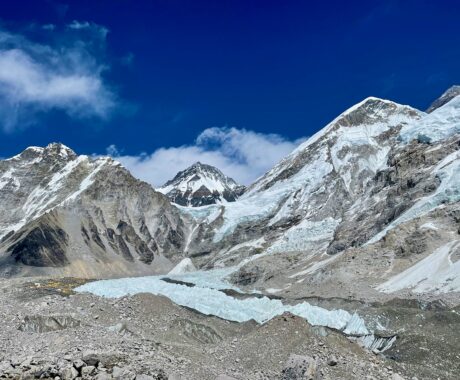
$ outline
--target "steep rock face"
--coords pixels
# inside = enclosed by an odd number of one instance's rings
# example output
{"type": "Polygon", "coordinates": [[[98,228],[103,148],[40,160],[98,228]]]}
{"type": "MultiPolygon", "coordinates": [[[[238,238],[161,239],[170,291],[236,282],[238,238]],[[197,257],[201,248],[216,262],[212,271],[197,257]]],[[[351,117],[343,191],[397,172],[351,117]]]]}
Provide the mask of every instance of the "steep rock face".
{"type": "Polygon", "coordinates": [[[167,196],[173,202],[182,206],[191,206],[195,207],[200,206],[225,202],[234,202],[244,191],[245,187],[236,183],[233,179],[226,176],[218,169],[212,166],[196,162],[195,164],[180,172],[171,180],[166,183],[158,190],[167,196]]]}
{"type": "Polygon", "coordinates": [[[85,277],[108,277],[133,274],[144,274],[164,271],[173,266],[170,259],[175,262],[179,259],[191,224],[185,220],[162,194],[156,192],[146,183],[137,180],[118,163],[109,158],[92,159],[86,156],[79,156],[61,144],[51,144],[45,148],[29,148],[19,155],[8,160],[0,161],[0,203],[2,207],[0,213],[0,266],[2,273],[45,274],[68,274],[85,277]]]}
{"type": "Polygon", "coordinates": [[[454,98],[460,95],[460,88],[459,84],[454,86],[450,87],[447,91],[442,94],[442,96],[434,101],[427,110],[426,112],[430,113],[446,104],[452,100],[454,98]]]}

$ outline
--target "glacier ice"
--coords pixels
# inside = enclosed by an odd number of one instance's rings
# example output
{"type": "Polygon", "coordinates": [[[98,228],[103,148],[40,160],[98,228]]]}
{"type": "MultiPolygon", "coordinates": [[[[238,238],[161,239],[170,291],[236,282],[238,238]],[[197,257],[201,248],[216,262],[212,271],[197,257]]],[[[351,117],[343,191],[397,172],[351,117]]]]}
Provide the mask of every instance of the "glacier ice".
{"type": "Polygon", "coordinates": [[[344,310],[329,310],[304,302],[294,305],[283,304],[280,300],[273,300],[266,297],[258,298],[237,299],[227,295],[217,289],[203,285],[212,285],[214,280],[224,274],[221,269],[220,272],[207,274],[204,270],[174,277],[188,282],[194,274],[197,286],[193,287],[162,281],[160,276],[105,280],[88,283],[77,288],[77,292],[88,292],[105,297],[114,298],[146,292],[167,297],[177,304],[192,308],[204,314],[217,316],[224,319],[239,322],[254,320],[259,323],[263,323],[278,315],[288,312],[304,318],[312,325],[325,326],[340,330],[347,334],[354,335],[365,335],[369,333],[362,318],[355,314],[351,314],[344,310]],[[201,276],[204,280],[200,281],[201,276]]]}
{"type": "Polygon", "coordinates": [[[410,123],[402,128],[400,133],[400,137],[403,142],[409,142],[412,140],[417,139],[422,142],[435,142],[447,138],[452,135],[460,132],[460,96],[457,97],[431,113],[426,115],[416,122],[410,123]]]}

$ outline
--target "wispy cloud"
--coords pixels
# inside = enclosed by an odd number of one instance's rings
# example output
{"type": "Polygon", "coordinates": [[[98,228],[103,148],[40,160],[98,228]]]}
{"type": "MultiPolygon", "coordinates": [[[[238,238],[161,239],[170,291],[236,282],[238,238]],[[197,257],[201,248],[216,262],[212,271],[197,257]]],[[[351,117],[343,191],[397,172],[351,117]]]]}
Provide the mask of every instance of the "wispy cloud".
{"type": "Polygon", "coordinates": [[[101,39],[105,40],[109,31],[106,27],[99,25],[98,24],[86,21],[81,22],[76,20],[73,20],[69,25],[68,23],[67,28],[72,29],[78,31],[83,31],[81,30],[87,31],[98,34],[101,39]]]}
{"type": "Polygon", "coordinates": [[[221,127],[207,128],[200,134],[192,145],[173,147],[160,148],[149,154],[145,153],[135,156],[121,154],[116,146],[112,145],[107,148],[107,153],[117,159],[135,176],[158,187],[170,179],[179,171],[198,161],[215,166],[240,183],[249,184],[267,171],[282,158],[289,153],[305,139],[289,140],[277,134],[265,134],[243,129],[221,127]]]}
{"type": "Polygon", "coordinates": [[[52,110],[62,110],[72,117],[83,118],[95,117],[100,118],[108,118],[116,104],[116,96],[104,81],[103,74],[107,67],[101,60],[96,50],[105,44],[107,29],[95,24],[74,22],[68,26],[69,32],[59,30],[59,38],[51,37],[56,33],[55,26],[44,25],[44,30],[50,33],[49,44],[37,43],[27,36],[0,29],[0,127],[5,131],[10,131],[36,123],[40,114],[52,110]],[[82,39],[78,32],[82,29],[92,34],[82,39]]]}

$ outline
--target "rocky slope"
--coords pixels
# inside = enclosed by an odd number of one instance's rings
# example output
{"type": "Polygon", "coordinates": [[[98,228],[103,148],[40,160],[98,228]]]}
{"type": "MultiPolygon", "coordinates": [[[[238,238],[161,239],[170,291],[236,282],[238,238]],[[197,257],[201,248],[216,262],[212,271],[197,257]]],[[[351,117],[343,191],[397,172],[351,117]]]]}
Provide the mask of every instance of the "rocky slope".
{"type": "Polygon", "coordinates": [[[174,178],[163,185],[158,190],[167,196],[172,202],[182,206],[200,206],[225,202],[234,202],[244,191],[245,187],[236,183],[233,179],[226,176],[218,169],[212,166],[197,162],[188,168],[178,173],[174,178]]]}
{"type": "Polygon", "coordinates": [[[230,266],[246,261],[231,277],[236,284],[284,294],[289,293],[303,296],[317,292],[325,296],[338,295],[384,299],[390,291],[414,293],[417,289],[427,297],[434,292],[447,297],[460,290],[457,247],[458,177],[459,157],[460,99],[457,95],[429,114],[387,100],[368,98],[346,111],[299,147],[250,187],[236,203],[217,206],[209,206],[199,211],[181,210],[195,218],[200,224],[189,247],[190,254],[198,264],[205,267],[230,266]],[[412,282],[387,281],[426,257],[427,264],[413,269],[412,282]],[[447,268],[432,271],[437,277],[423,288],[418,282],[424,280],[429,261],[441,266],[445,260],[447,268]]]}
{"type": "Polygon", "coordinates": [[[460,86],[456,85],[451,87],[430,105],[426,112],[430,113],[447,103],[457,96],[460,95],[460,86]]]}
{"type": "Polygon", "coordinates": [[[51,144],[44,148],[31,147],[15,157],[0,162],[0,270],[3,275],[59,274],[86,277],[108,277],[166,271],[172,265],[169,259],[172,255],[182,252],[189,224],[171,205],[166,197],[155,191],[147,184],[137,180],[118,163],[109,158],[93,159],[87,156],[78,156],[68,148],[60,144],[51,144]]]}

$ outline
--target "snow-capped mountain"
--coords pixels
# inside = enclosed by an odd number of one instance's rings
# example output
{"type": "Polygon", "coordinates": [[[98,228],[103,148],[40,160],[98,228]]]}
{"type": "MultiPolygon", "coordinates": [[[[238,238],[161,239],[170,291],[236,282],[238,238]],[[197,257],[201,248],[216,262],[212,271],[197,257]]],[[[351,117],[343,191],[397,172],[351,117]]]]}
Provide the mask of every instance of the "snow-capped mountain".
{"type": "Polygon", "coordinates": [[[18,155],[0,162],[0,271],[5,274],[34,274],[47,273],[66,274],[83,277],[116,276],[130,274],[153,273],[172,267],[167,257],[181,252],[187,230],[183,219],[165,196],[153,190],[151,186],[132,177],[129,172],[118,163],[107,157],[95,159],[85,156],[78,156],[71,150],[61,144],[53,143],[44,148],[30,147],[18,155]]]}
{"type": "Polygon", "coordinates": [[[108,158],[93,159],[76,154],[58,143],[44,148],[29,148],[19,155],[0,162],[0,267],[2,271],[38,274],[51,271],[72,275],[105,277],[168,271],[181,260],[193,269],[225,268],[225,273],[234,284],[297,297],[334,291],[343,296],[385,298],[389,292],[444,292],[460,291],[459,249],[460,205],[460,96],[443,96],[431,112],[427,113],[391,101],[370,97],[351,107],[296,149],[241,194],[241,188],[215,168],[198,163],[179,173],[160,190],[169,197],[155,191],[146,183],[136,180],[119,164],[108,158]]]}
{"type": "MultiPolygon", "coordinates": [[[[427,257],[439,248],[440,261],[455,254],[457,235],[460,186],[458,179],[460,128],[460,97],[456,96],[428,114],[408,106],[377,98],[368,98],[347,110],[300,146],[249,188],[237,202],[221,205],[208,206],[199,213],[185,210],[199,222],[188,251],[207,267],[227,266],[246,261],[232,277],[236,284],[282,290],[304,297],[306,287],[319,295],[323,290],[346,285],[349,292],[369,292],[369,285],[373,284],[379,289],[401,289],[393,285],[378,287],[382,283],[420,259],[427,257]],[[202,236],[212,236],[212,243],[203,240],[202,236]]],[[[452,267],[453,261],[437,279],[420,288],[441,291],[460,290],[460,272],[452,267]]],[[[421,271],[414,279],[418,281],[424,276],[421,271]]]]}
{"type": "Polygon", "coordinates": [[[244,191],[245,187],[236,183],[233,179],[226,176],[218,169],[213,166],[196,162],[191,166],[184,170],[179,172],[174,178],[166,183],[157,190],[163,193],[173,202],[182,206],[193,206],[193,207],[206,205],[225,202],[234,202],[244,191]]]}

